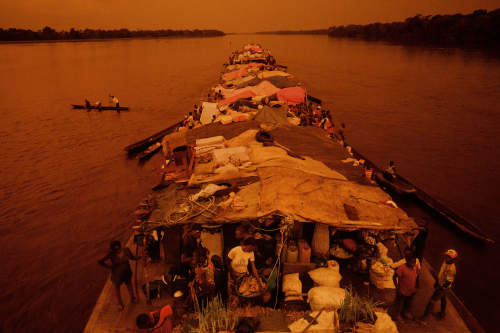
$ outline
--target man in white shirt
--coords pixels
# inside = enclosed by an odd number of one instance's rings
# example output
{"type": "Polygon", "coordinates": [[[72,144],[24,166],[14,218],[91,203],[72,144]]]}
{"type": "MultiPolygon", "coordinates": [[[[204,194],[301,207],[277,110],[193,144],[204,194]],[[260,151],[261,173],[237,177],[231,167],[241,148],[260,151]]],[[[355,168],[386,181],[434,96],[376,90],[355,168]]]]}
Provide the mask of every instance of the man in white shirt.
{"type": "Polygon", "coordinates": [[[259,277],[258,272],[255,265],[255,259],[254,250],[256,250],[256,241],[252,238],[247,238],[243,240],[242,245],[235,247],[228,252],[228,257],[231,261],[230,265],[232,271],[232,275],[235,280],[239,280],[244,276],[249,274],[248,267],[249,262],[253,274],[257,280],[257,281],[261,281],[259,277]]]}
{"type": "Polygon", "coordinates": [[[446,303],[447,303],[446,298],[447,294],[451,287],[455,279],[456,275],[456,271],[455,262],[458,255],[457,250],[450,249],[445,252],[445,259],[441,266],[436,282],[434,286],[434,292],[429,301],[426,307],[423,319],[426,319],[431,312],[434,304],[439,300],[441,301],[441,311],[438,318],[442,319],[445,317],[446,303]]]}

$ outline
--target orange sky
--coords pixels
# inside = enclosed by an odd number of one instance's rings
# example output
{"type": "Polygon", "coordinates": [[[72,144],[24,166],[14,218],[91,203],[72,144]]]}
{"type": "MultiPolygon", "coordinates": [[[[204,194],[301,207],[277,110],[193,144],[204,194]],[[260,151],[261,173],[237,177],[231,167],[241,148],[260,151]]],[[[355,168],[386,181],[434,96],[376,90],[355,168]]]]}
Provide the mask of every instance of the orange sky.
{"type": "Polygon", "coordinates": [[[72,27],[77,28],[93,28],[114,29],[118,28],[141,29],[205,29],[214,28],[229,32],[247,32],[291,29],[289,30],[324,28],[334,25],[397,21],[418,14],[469,13],[477,9],[493,10],[500,7],[500,0],[420,0],[416,1],[406,0],[264,0],[243,1],[233,0],[154,0],[0,0],[0,27],[5,28],[11,27],[37,29],[48,25],[58,30],[67,30],[72,27]]]}

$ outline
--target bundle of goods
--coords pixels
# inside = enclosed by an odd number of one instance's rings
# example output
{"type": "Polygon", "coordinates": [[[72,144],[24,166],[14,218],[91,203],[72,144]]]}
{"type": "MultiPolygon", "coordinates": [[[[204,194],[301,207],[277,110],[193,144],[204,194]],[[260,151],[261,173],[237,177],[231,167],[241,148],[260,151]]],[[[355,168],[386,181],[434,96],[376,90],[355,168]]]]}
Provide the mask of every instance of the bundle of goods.
{"type": "Polygon", "coordinates": [[[340,259],[348,259],[353,257],[353,255],[337,244],[334,244],[330,250],[330,254],[334,257],[340,259]]]}
{"type": "Polygon", "coordinates": [[[289,301],[293,301],[302,300],[302,283],[299,278],[299,273],[295,273],[291,274],[285,274],[283,278],[282,291],[285,295],[285,302],[289,301]]]}
{"type": "Polygon", "coordinates": [[[371,267],[369,272],[369,276],[371,283],[379,289],[394,289],[395,287],[394,283],[392,278],[394,274],[394,270],[390,267],[385,265],[380,261],[376,261],[371,267]]]}
{"type": "Polygon", "coordinates": [[[297,263],[299,256],[299,251],[295,241],[289,241],[289,243],[287,249],[287,258],[286,262],[291,263],[297,263]]]}
{"type": "Polygon", "coordinates": [[[334,260],[329,260],[327,267],[318,268],[314,270],[307,272],[316,285],[321,286],[335,287],[338,288],[340,287],[340,280],[342,279],[342,275],[339,272],[339,267],[338,263],[334,260]]]}
{"type": "Polygon", "coordinates": [[[323,286],[311,288],[308,294],[308,302],[310,306],[313,311],[326,310],[337,310],[340,306],[344,299],[346,294],[345,289],[333,287],[323,286]]]}
{"type": "Polygon", "coordinates": [[[379,289],[394,289],[395,287],[392,277],[393,277],[394,271],[390,265],[394,262],[391,258],[387,256],[388,250],[380,241],[377,245],[379,257],[377,261],[371,266],[369,273],[370,281],[379,289]]]}
{"type": "Polygon", "coordinates": [[[310,263],[311,251],[311,249],[309,245],[306,240],[301,239],[298,243],[299,257],[299,262],[302,263],[310,263]]]}
{"type": "Polygon", "coordinates": [[[238,287],[238,291],[240,295],[241,296],[250,298],[253,297],[260,296],[262,293],[259,282],[254,276],[248,276],[244,278],[243,279],[238,287]]]}
{"type": "Polygon", "coordinates": [[[383,312],[375,312],[377,319],[375,323],[375,326],[374,333],[398,333],[398,331],[397,327],[395,323],[387,313],[383,312]]]}
{"type": "Polygon", "coordinates": [[[329,226],[325,224],[320,223],[316,223],[313,235],[312,242],[312,251],[313,255],[319,258],[328,258],[329,254],[330,246],[330,239],[329,226]]]}

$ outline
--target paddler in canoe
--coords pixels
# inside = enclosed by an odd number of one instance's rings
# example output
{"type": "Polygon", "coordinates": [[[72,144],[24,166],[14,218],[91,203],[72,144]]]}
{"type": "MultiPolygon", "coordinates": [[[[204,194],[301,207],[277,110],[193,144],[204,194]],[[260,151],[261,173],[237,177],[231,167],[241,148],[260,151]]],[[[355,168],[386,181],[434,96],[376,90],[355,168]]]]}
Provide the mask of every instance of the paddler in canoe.
{"type": "Polygon", "coordinates": [[[119,101],[117,97],[110,94],[109,97],[110,95],[111,101],[114,105],[115,103],[115,106],[118,110],[119,106],[119,101]]]}
{"type": "Polygon", "coordinates": [[[392,161],[389,161],[389,165],[385,170],[383,174],[384,178],[388,181],[393,182],[396,178],[396,169],[394,161],[390,160],[392,161]]]}

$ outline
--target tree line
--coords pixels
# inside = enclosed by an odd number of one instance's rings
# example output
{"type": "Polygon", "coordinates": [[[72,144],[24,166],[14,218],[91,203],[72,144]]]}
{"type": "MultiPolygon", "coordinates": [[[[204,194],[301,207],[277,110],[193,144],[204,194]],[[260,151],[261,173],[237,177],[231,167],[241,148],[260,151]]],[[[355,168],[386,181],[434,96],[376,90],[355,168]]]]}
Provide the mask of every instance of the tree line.
{"type": "Polygon", "coordinates": [[[27,29],[20,29],[14,28],[4,29],[0,28],[0,41],[36,41],[59,40],[103,39],[126,38],[148,38],[171,37],[205,37],[224,36],[224,32],[217,30],[170,30],[132,30],[124,29],[112,30],[90,29],[79,30],[72,28],[68,31],[58,31],[46,25],[43,29],[35,31],[27,29]]]}
{"type": "Polygon", "coordinates": [[[368,40],[384,40],[394,42],[409,44],[429,44],[457,46],[500,46],[500,9],[488,12],[485,10],[477,10],[470,14],[465,15],[461,14],[447,15],[433,15],[423,16],[419,14],[413,17],[409,17],[403,22],[381,23],[375,23],[364,25],[333,26],[328,29],[328,35],[332,37],[339,37],[358,38],[368,40]]]}
{"type": "Polygon", "coordinates": [[[328,29],[315,29],[313,30],[290,30],[270,31],[256,32],[256,34],[270,34],[287,35],[306,34],[326,34],[328,33],[328,29]]]}

